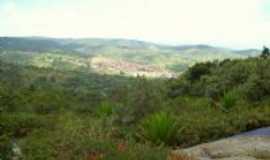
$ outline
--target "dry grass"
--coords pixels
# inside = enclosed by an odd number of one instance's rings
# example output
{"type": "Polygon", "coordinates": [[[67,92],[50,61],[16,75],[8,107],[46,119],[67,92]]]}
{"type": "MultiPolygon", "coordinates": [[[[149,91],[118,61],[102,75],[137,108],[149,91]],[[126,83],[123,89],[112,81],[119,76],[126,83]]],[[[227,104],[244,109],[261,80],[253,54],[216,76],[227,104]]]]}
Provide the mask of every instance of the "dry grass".
{"type": "Polygon", "coordinates": [[[104,158],[104,154],[102,153],[96,152],[93,152],[89,153],[89,154],[86,159],[89,160],[102,160],[104,158]]]}
{"type": "Polygon", "coordinates": [[[128,148],[127,149],[127,144],[125,143],[120,143],[118,144],[117,145],[117,151],[120,152],[125,152],[128,148]]]}
{"type": "Polygon", "coordinates": [[[168,156],[168,160],[198,160],[193,157],[183,153],[184,154],[180,153],[182,154],[170,153],[169,158],[168,156]]]}

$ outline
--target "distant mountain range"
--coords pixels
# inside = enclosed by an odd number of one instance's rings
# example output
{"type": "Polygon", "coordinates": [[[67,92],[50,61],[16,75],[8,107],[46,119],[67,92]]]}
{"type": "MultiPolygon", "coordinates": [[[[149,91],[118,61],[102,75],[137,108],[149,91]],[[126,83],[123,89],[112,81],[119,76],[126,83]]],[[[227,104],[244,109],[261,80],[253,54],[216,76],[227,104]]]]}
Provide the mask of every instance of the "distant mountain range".
{"type": "Polygon", "coordinates": [[[88,72],[97,72],[103,74],[115,74],[130,75],[134,76],[139,75],[143,75],[151,77],[172,77],[184,71],[190,66],[197,62],[200,62],[226,59],[245,58],[258,55],[261,51],[255,49],[241,50],[234,50],[226,48],[222,48],[205,45],[195,45],[175,46],[163,45],[135,40],[119,39],[99,39],[95,38],[79,39],[61,39],[37,37],[27,37],[23,38],[9,37],[0,37],[0,59],[12,63],[64,70],[72,70],[88,72]]]}

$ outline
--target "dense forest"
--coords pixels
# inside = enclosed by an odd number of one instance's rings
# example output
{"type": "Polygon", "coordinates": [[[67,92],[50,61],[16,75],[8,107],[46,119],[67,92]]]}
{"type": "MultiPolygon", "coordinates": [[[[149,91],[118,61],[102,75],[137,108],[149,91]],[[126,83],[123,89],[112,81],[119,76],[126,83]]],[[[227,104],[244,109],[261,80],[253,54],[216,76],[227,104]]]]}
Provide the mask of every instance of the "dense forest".
{"type": "Polygon", "coordinates": [[[270,57],[269,49],[264,48],[261,55],[256,57],[210,61],[198,63],[190,67],[182,74],[175,78],[160,78],[150,79],[143,76],[131,77],[119,75],[105,75],[92,72],[82,72],[78,70],[40,67],[29,64],[22,64],[2,58],[0,64],[0,160],[8,160],[17,155],[18,159],[33,160],[79,160],[98,160],[102,159],[111,160],[165,160],[172,148],[181,148],[230,136],[252,129],[270,125],[270,57]]]}

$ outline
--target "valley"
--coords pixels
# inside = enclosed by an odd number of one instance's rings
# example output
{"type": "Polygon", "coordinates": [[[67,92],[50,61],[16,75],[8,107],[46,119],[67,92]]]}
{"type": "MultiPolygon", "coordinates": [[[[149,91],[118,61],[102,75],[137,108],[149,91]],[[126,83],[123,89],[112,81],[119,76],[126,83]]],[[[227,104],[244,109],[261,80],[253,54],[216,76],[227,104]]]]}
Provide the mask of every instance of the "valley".
{"type": "Polygon", "coordinates": [[[37,37],[15,38],[2,37],[0,40],[0,58],[12,63],[19,63],[25,65],[31,65],[39,67],[60,69],[67,70],[77,70],[91,72],[91,71],[103,74],[123,74],[131,76],[144,75],[148,77],[174,77],[184,72],[189,67],[198,62],[203,62],[217,60],[222,60],[228,58],[232,59],[239,58],[245,58],[258,55],[260,52],[257,50],[240,50],[240,51],[203,45],[169,46],[134,40],[116,39],[58,39],[37,37]]]}

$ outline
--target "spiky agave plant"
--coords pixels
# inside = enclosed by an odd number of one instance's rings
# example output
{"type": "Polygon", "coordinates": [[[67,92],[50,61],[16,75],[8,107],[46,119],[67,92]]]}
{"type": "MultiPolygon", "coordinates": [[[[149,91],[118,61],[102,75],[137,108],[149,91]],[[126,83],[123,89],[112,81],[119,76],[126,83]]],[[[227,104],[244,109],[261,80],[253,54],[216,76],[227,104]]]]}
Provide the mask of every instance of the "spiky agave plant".
{"type": "Polygon", "coordinates": [[[221,100],[221,105],[224,109],[229,110],[236,105],[237,99],[238,99],[238,95],[237,95],[236,91],[231,91],[226,93],[225,93],[222,99],[221,100]]]}
{"type": "Polygon", "coordinates": [[[169,114],[165,112],[158,112],[160,113],[155,113],[144,119],[141,124],[141,134],[143,138],[152,142],[156,144],[163,144],[167,145],[173,143],[173,142],[175,139],[177,131],[177,128],[175,120],[172,115],[169,114]]]}

